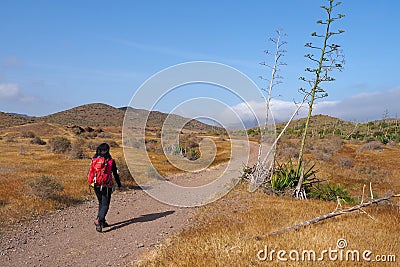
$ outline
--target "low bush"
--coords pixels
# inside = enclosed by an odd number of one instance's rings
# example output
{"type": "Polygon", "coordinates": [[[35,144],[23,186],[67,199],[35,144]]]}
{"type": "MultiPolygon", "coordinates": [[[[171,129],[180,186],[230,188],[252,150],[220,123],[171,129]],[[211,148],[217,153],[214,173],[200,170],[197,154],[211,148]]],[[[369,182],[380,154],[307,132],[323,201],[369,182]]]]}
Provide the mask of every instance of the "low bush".
{"type": "Polygon", "coordinates": [[[97,137],[102,138],[109,138],[107,139],[112,138],[112,135],[108,133],[104,132],[99,132],[101,133],[97,134],[97,137]]]}
{"type": "Polygon", "coordinates": [[[110,140],[106,142],[108,143],[110,147],[115,148],[119,147],[119,146],[117,142],[113,140],[110,140]]]}
{"type": "Polygon", "coordinates": [[[350,158],[344,157],[340,157],[338,160],[338,164],[340,167],[351,168],[355,165],[354,164],[353,162],[350,158]]]}
{"type": "Polygon", "coordinates": [[[297,158],[299,155],[299,149],[292,147],[287,147],[287,148],[279,150],[278,151],[278,156],[286,158],[297,158]]]}
{"type": "Polygon", "coordinates": [[[42,145],[46,145],[46,142],[39,137],[37,136],[33,138],[30,142],[32,144],[42,145]]]}
{"type": "Polygon", "coordinates": [[[7,142],[11,143],[16,142],[15,136],[11,135],[7,135],[5,139],[5,142],[7,142]]]}
{"type": "Polygon", "coordinates": [[[121,181],[124,185],[127,182],[131,184],[136,184],[134,178],[129,170],[129,169],[124,158],[117,158],[116,161],[116,163],[121,181]]]}
{"type": "Polygon", "coordinates": [[[316,159],[324,161],[329,161],[334,154],[339,150],[341,149],[344,144],[344,141],[338,137],[331,137],[322,139],[316,138],[310,138],[310,142],[306,145],[306,153],[311,153],[314,157],[316,159]]]}
{"type": "Polygon", "coordinates": [[[85,140],[81,138],[78,138],[73,142],[70,153],[70,159],[82,159],[87,158],[87,155],[85,153],[84,146],[85,140]]]}
{"type": "Polygon", "coordinates": [[[382,142],[378,141],[371,141],[373,142],[369,142],[363,145],[358,148],[357,152],[369,151],[373,151],[382,150],[382,142]]]}
{"type": "Polygon", "coordinates": [[[55,136],[57,137],[52,137],[49,141],[48,147],[51,152],[58,153],[65,153],[70,150],[71,150],[71,144],[70,140],[65,137],[59,136],[55,136]]]}
{"type": "Polygon", "coordinates": [[[87,148],[91,150],[94,150],[95,151],[100,143],[92,142],[94,141],[89,141],[87,144],[87,148]]]}
{"type": "Polygon", "coordinates": [[[26,132],[22,132],[21,136],[24,138],[34,138],[36,136],[34,132],[30,131],[24,131],[26,132]]]}
{"type": "Polygon", "coordinates": [[[58,197],[59,193],[63,191],[63,187],[62,184],[61,184],[51,177],[44,175],[40,175],[33,180],[28,183],[28,185],[33,195],[41,199],[46,199],[58,197]]]}
{"type": "Polygon", "coordinates": [[[192,161],[199,159],[201,156],[200,151],[198,151],[198,150],[194,148],[190,148],[189,151],[186,156],[187,158],[188,159],[192,161]]]}
{"type": "Polygon", "coordinates": [[[88,138],[92,139],[97,137],[97,133],[93,131],[91,132],[85,132],[81,134],[81,136],[87,139],[90,139],[88,138]]]}

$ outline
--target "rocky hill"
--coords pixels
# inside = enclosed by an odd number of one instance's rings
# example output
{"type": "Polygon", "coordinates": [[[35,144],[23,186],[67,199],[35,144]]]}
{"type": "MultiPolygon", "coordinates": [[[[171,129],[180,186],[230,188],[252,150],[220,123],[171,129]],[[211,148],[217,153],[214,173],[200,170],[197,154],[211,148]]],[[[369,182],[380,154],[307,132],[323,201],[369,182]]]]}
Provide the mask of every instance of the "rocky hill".
{"type": "Polygon", "coordinates": [[[49,115],[41,117],[38,117],[34,120],[50,123],[55,123],[65,125],[71,125],[92,126],[96,127],[101,126],[121,126],[123,122],[124,111],[114,107],[105,104],[97,103],[92,104],[88,104],[79,106],[74,108],[59,112],[49,115]]]}
{"type": "Polygon", "coordinates": [[[4,113],[5,112],[0,112],[0,128],[3,128],[13,126],[22,125],[31,122],[35,121],[34,120],[33,118],[29,118],[22,116],[14,114],[4,113]]]}
{"type": "MultiPolygon", "coordinates": [[[[78,106],[70,109],[45,116],[39,117],[27,117],[6,113],[0,112],[0,128],[2,128],[23,125],[29,123],[46,123],[64,125],[68,126],[75,125],[79,126],[102,127],[118,127],[122,126],[127,108],[128,107],[116,108],[107,104],[97,103],[78,106]]],[[[147,118],[147,128],[156,129],[162,127],[165,120],[169,115],[158,111],[151,111],[151,112],[141,109],[136,109],[129,107],[131,123],[134,125],[139,123],[143,118],[147,118]]],[[[172,114],[172,119],[176,122],[187,122],[185,129],[200,131],[204,131],[215,130],[215,128],[196,120],[192,120],[176,115],[172,114]]]]}

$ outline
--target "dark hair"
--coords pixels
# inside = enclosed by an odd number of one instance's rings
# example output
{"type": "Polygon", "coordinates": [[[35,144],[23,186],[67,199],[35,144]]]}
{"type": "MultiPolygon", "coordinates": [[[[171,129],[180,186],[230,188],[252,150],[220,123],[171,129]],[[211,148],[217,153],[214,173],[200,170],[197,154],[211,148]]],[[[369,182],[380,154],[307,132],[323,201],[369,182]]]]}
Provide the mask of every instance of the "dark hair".
{"type": "Polygon", "coordinates": [[[111,158],[111,156],[109,152],[110,151],[110,147],[107,143],[103,143],[99,145],[96,150],[96,155],[99,156],[107,158],[111,158]]]}

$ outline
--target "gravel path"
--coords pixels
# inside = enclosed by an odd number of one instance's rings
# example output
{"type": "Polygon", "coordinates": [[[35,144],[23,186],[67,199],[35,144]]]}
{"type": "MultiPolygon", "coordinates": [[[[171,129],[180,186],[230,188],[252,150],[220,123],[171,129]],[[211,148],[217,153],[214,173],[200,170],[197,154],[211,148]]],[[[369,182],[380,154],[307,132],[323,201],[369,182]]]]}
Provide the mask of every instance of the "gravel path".
{"type": "Polygon", "coordinates": [[[104,229],[104,233],[96,233],[93,221],[97,208],[97,203],[93,201],[53,213],[40,219],[13,227],[0,236],[0,256],[2,266],[22,266],[26,264],[33,266],[97,266],[101,265],[116,266],[132,265],[141,254],[161,241],[167,236],[173,234],[187,226],[190,222],[193,209],[189,209],[173,207],[163,204],[150,197],[144,192],[140,190],[113,193],[110,210],[107,216],[110,227],[104,229]]]}

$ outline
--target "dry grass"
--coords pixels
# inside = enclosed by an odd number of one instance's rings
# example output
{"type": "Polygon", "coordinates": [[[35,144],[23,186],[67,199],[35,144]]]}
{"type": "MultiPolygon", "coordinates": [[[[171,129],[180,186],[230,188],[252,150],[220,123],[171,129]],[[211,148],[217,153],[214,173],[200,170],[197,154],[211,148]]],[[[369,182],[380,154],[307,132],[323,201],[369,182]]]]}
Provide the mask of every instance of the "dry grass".
{"type": "MultiPolygon", "coordinates": [[[[226,196],[218,201],[204,207],[198,208],[197,223],[190,228],[168,239],[159,247],[148,254],[141,265],[146,266],[241,266],[280,265],[276,257],[274,262],[260,262],[257,258],[257,252],[267,246],[269,250],[314,250],[318,253],[325,249],[335,249],[337,240],[343,238],[347,240],[349,249],[370,250],[375,254],[391,254],[400,255],[400,217],[399,200],[394,200],[393,204],[378,205],[364,209],[377,220],[375,221],[365,214],[355,212],[281,235],[259,239],[259,236],[332,211],[336,208],[336,203],[313,200],[301,201],[283,197],[269,196],[259,191],[252,193],[246,191],[247,185],[241,184],[226,196]]],[[[0,148],[3,152],[0,170],[0,223],[5,225],[26,219],[85,200],[89,195],[86,177],[89,160],[68,160],[68,154],[55,154],[46,150],[45,146],[30,144],[28,138],[22,138],[17,134],[30,129],[24,128],[19,131],[5,131],[1,132],[0,148]],[[56,199],[42,199],[34,198],[29,195],[28,182],[40,175],[48,175],[60,182],[64,189],[56,199]],[[14,135],[14,142],[6,142],[6,135],[14,135]],[[20,153],[23,146],[25,153],[20,153]]],[[[360,196],[363,184],[373,183],[375,195],[384,195],[389,189],[400,193],[400,148],[396,146],[383,146],[381,151],[359,150],[361,144],[334,142],[330,144],[328,138],[309,148],[306,158],[315,161],[319,170],[318,177],[334,183],[344,184],[354,196],[360,196]],[[315,152],[325,147],[329,157],[321,157],[315,152]]],[[[150,152],[149,157],[161,174],[168,175],[176,173],[177,169],[167,162],[165,157],[162,153],[150,152]]],[[[216,138],[217,156],[213,164],[219,164],[229,159],[230,151],[229,142],[216,138]]],[[[324,264],[308,262],[289,262],[284,264],[294,266],[312,265],[317,266],[364,266],[363,263],[331,262],[325,259],[324,264]]],[[[113,148],[111,152],[119,165],[123,164],[123,151],[121,146],[113,148]]],[[[74,141],[77,137],[61,128],[56,128],[57,134],[66,136],[74,141]]],[[[52,135],[49,129],[41,135],[34,131],[36,135],[47,142],[52,135]]],[[[142,175],[148,166],[143,165],[143,170],[139,168],[134,175],[142,175]]],[[[286,147],[293,147],[297,140],[289,140],[286,147]]],[[[120,133],[116,129],[111,137],[116,138],[120,133]]],[[[86,147],[85,152],[90,155],[94,152],[86,147]]],[[[155,135],[147,136],[152,139],[160,138],[155,135]]],[[[380,264],[380,266],[395,266],[391,265],[380,264]]],[[[96,143],[102,140],[95,139],[96,143]]]]}
{"type": "MultiPolygon", "coordinates": [[[[266,195],[260,192],[254,193],[247,193],[244,185],[236,189],[223,199],[208,206],[200,208],[197,216],[198,224],[169,239],[158,248],[147,255],[148,257],[139,264],[143,266],[259,266],[268,265],[268,261],[263,263],[257,259],[257,252],[267,246],[270,250],[296,250],[300,252],[304,250],[315,250],[318,258],[323,249],[336,249],[337,240],[343,238],[347,240],[349,250],[357,249],[361,251],[370,250],[375,254],[393,254],[400,255],[398,235],[392,235],[400,231],[400,213],[398,207],[388,205],[371,207],[365,210],[379,221],[374,221],[364,214],[356,213],[345,215],[311,226],[277,236],[258,238],[260,236],[320,215],[331,212],[335,209],[336,203],[311,200],[303,201],[266,195]]],[[[281,265],[300,266],[314,266],[311,262],[299,262],[289,261],[281,265]]],[[[326,256],[324,261],[315,266],[338,266],[338,262],[330,262],[326,256]]],[[[354,263],[341,262],[340,266],[354,266],[354,263]]],[[[280,265],[275,254],[272,266],[280,265]]],[[[356,266],[363,266],[359,262],[356,266]]]]}
{"type": "MultiPolygon", "coordinates": [[[[87,184],[87,174],[90,158],[86,156],[82,159],[71,159],[70,153],[63,153],[57,154],[47,150],[45,145],[31,144],[31,139],[22,137],[22,132],[31,131],[38,137],[47,142],[56,134],[68,138],[73,143],[79,143],[79,154],[92,156],[97,145],[105,141],[114,144],[111,149],[111,153],[121,171],[120,176],[123,186],[131,187],[136,185],[125,163],[120,134],[120,129],[113,128],[110,135],[105,139],[98,138],[91,140],[85,140],[60,125],[43,123],[35,123],[1,130],[0,135],[0,151],[3,151],[0,163],[0,216],[0,226],[8,225],[42,215],[49,211],[80,203],[93,196],[87,184]],[[49,176],[62,185],[63,189],[56,197],[39,199],[33,196],[29,183],[42,175],[49,176]],[[13,136],[13,142],[7,142],[7,136],[13,136]]],[[[165,155],[158,153],[149,153],[149,156],[161,174],[166,175],[174,174],[180,171],[166,161],[165,155]]],[[[217,156],[212,165],[219,164],[229,159],[230,146],[228,142],[217,142],[217,156]]],[[[139,169],[133,176],[144,175],[139,169]]],[[[144,162],[144,158],[137,158],[138,163],[144,162]]]]}
{"type": "MultiPolygon", "coordinates": [[[[252,193],[246,191],[246,186],[242,184],[222,199],[207,206],[199,208],[196,218],[198,223],[190,228],[170,238],[154,250],[147,254],[144,260],[138,264],[144,266],[284,266],[376,266],[367,262],[329,261],[327,254],[323,262],[278,262],[276,252],[272,262],[268,261],[262,262],[257,259],[257,252],[267,246],[269,250],[286,250],[289,254],[289,250],[314,250],[319,258],[321,250],[336,249],[337,240],[344,238],[348,243],[346,250],[357,250],[361,253],[365,250],[371,250],[374,256],[379,254],[396,255],[398,263],[400,254],[400,240],[398,234],[400,230],[400,199],[395,199],[390,203],[372,206],[365,209],[376,221],[365,214],[357,212],[341,216],[277,236],[258,238],[260,236],[333,211],[337,203],[314,200],[299,201],[294,199],[267,195],[259,191],[252,193]]],[[[318,177],[333,183],[340,183],[345,185],[356,199],[360,200],[363,184],[373,183],[375,197],[384,195],[388,189],[400,193],[400,147],[383,146],[383,151],[359,151],[360,145],[334,142],[334,144],[326,144],[328,148],[333,147],[329,160],[316,160],[312,154],[307,154],[307,158],[312,159],[317,163],[317,167],[320,171],[318,177]]],[[[396,266],[395,263],[379,263],[379,266],[396,266]]],[[[289,143],[286,147],[292,147],[289,143]]]]}
{"type": "Polygon", "coordinates": [[[47,211],[60,208],[77,203],[85,199],[88,194],[87,190],[86,177],[88,162],[87,160],[69,160],[67,154],[55,154],[48,151],[44,146],[28,144],[29,140],[18,139],[16,143],[8,144],[10,143],[0,142],[0,148],[2,152],[2,159],[0,163],[0,169],[2,174],[0,178],[0,198],[7,204],[0,206],[0,220],[1,224],[8,224],[27,219],[42,214],[47,211]],[[65,188],[58,199],[36,199],[31,196],[28,184],[41,175],[45,175],[50,176],[57,180],[65,188]],[[25,153],[19,153],[22,144],[25,148],[25,153]]]}
{"type": "MultiPolygon", "coordinates": [[[[154,136],[148,136],[149,140],[155,140],[149,144],[149,141],[146,145],[148,152],[151,163],[155,166],[160,175],[164,176],[164,177],[176,174],[181,172],[180,170],[170,163],[165,155],[162,151],[161,144],[161,139],[154,136]],[[153,149],[148,149],[151,146],[155,146],[151,148],[153,149]]],[[[212,138],[216,146],[216,154],[214,160],[210,166],[216,166],[225,162],[229,161],[230,157],[231,149],[230,141],[224,139],[213,137],[207,136],[212,138]]],[[[175,156],[176,160],[183,160],[178,157],[180,156],[175,156]]],[[[170,155],[173,159],[175,157],[170,155]]]]}
{"type": "Polygon", "coordinates": [[[354,145],[346,143],[332,158],[330,162],[326,162],[318,164],[320,171],[319,177],[320,176],[332,182],[344,184],[349,188],[352,194],[358,194],[362,188],[363,184],[369,184],[371,181],[377,195],[384,195],[388,190],[392,190],[396,192],[400,192],[400,150],[398,147],[386,146],[382,146],[382,151],[360,151],[359,148],[363,145],[354,145]],[[345,166],[335,166],[335,162],[339,162],[344,159],[352,163],[345,166]]]}
{"type": "MultiPolygon", "coordinates": [[[[31,139],[23,138],[21,133],[30,131],[42,139],[47,142],[55,135],[63,136],[72,141],[76,141],[78,137],[61,125],[42,123],[32,123],[34,124],[25,125],[4,129],[0,135],[4,137],[10,134],[14,135],[15,142],[9,143],[4,140],[0,140],[0,149],[2,152],[2,159],[0,162],[0,191],[0,223],[2,226],[29,219],[33,217],[41,215],[49,211],[62,208],[82,202],[89,198],[91,194],[88,187],[86,179],[90,159],[69,159],[69,153],[64,153],[56,154],[49,151],[46,146],[35,144],[31,144],[31,139]],[[28,185],[38,177],[43,175],[51,177],[64,188],[56,197],[48,198],[37,198],[32,195],[32,190],[28,185]]],[[[122,148],[116,148],[112,150],[113,156],[122,157],[122,148]]],[[[92,155],[95,152],[86,148],[85,153],[92,155]]]]}

